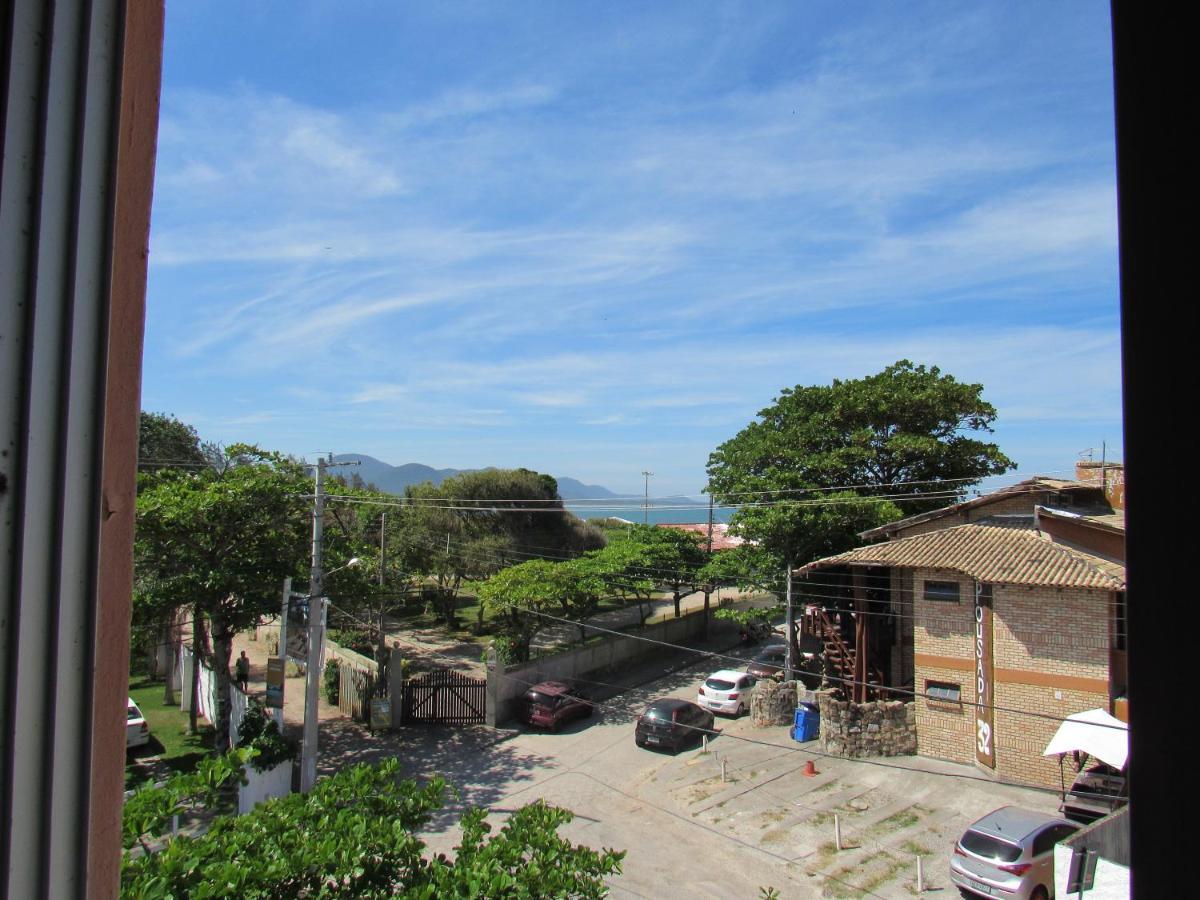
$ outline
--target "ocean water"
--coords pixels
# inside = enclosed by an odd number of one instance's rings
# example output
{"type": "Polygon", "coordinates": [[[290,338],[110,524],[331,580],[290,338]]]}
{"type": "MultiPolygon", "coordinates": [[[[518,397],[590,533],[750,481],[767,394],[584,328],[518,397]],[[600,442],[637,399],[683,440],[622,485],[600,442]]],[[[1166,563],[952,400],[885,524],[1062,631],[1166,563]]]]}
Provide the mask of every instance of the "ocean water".
{"type": "MultiPolygon", "coordinates": [[[[652,502],[649,508],[644,508],[641,501],[627,500],[614,500],[584,505],[576,501],[564,501],[565,507],[581,519],[615,517],[638,523],[656,524],[665,523],[686,524],[707,523],[709,512],[707,505],[682,499],[663,503],[658,507],[652,502]]],[[[713,522],[728,523],[733,512],[731,508],[714,507],[713,522]]]]}

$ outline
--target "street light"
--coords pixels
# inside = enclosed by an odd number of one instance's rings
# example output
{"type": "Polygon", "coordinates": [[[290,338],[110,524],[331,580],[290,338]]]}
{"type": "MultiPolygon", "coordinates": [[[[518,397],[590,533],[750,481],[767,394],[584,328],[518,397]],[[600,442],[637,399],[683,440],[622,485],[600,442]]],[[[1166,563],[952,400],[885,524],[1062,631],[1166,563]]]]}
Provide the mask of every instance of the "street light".
{"type": "Polygon", "coordinates": [[[324,573],[324,577],[327,577],[335,573],[351,567],[356,567],[360,565],[362,561],[359,557],[352,557],[347,563],[339,567],[324,573]]]}

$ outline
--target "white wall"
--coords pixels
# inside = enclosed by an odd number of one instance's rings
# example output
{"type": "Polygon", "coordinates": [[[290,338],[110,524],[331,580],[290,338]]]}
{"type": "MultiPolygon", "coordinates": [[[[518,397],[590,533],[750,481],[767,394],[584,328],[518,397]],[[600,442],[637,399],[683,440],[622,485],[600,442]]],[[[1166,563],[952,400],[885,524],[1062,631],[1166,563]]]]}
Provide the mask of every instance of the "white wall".
{"type": "MultiPolygon", "coordinates": [[[[539,658],[528,663],[507,665],[501,663],[488,671],[487,724],[495,726],[511,719],[516,698],[524,694],[531,684],[550,679],[583,677],[593,673],[619,670],[670,652],[661,646],[639,639],[643,637],[670,644],[688,643],[702,632],[704,621],[703,610],[645,627],[634,635],[613,636],[604,640],[566,650],[554,655],[539,658]]],[[[718,620],[710,620],[710,627],[715,629],[726,624],[718,620]]]]}
{"type": "MultiPolygon", "coordinates": [[[[1088,900],[1127,900],[1130,896],[1130,873],[1128,868],[1101,858],[1097,862],[1093,889],[1085,892],[1082,896],[1088,900]]],[[[1067,894],[1066,889],[1072,853],[1072,849],[1064,844],[1058,844],[1054,849],[1055,895],[1058,900],[1073,900],[1080,894],[1067,894]]]]}
{"type": "MultiPolygon", "coordinates": [[[[211,723],[215,723],[215,712],[217,708],[216,680],[213,672],[201,660],[198,713],[211,723]]],[[[236,742],[239,727],[248,706],[248,697],[232,682],[230,688],[231,711],[229,732],[231,741],[236,742]]],[[[181,690],[181,711],[188,712],[191,707],[191,685],[193,658],[191,650],[184,648],[180,654],[181,690]]]]}
{"type": "Polygon", "coordinates": [[[239,786],[239,803],[238,814],[243,815],[253,810],[256,805],[272,798],[287,796],[291,791],[293,765],[291,759],[265,772],[256,771],[252,765],[245,766],[247,784],[239,786]]]}

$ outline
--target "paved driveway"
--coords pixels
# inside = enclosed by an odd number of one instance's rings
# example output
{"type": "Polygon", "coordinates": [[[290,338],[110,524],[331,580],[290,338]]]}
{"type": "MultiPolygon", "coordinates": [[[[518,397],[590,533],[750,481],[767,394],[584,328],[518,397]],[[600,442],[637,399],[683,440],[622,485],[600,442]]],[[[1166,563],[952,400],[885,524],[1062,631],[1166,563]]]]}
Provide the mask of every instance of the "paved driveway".
{"type": "Polygon", "coordinates": [[[371,737],[348,721],[323,723],[322,768],[329,772],[353,760],[398,755],[416,778],[441,774],[462,791],[462,803],[454,802],[435,822],[427,839],[434,850],[452,851],[456,837],[453,824],[464,803],[490,808],[498,825],[504,814],[537,798],[571,809],[577,815],[563,833],[576,842],[628,850],[623,875],[611,881],[613,897],[758,897],[760,887],[775,887],[783,897],[913,897],[917,855],[923,858],[926,886],[945,898],[952,890],[946,877],[949,848],[964,826],[991,809],[1010,803],[1052,812],[1057,795],[993,784],[972,768],[911,757],[871,762],[824,758],[791,741],[786,728],[755,729],[748,718],[717,721],[723,733],[711,742],[707,754],[697,747],[674,755],[636,748],[632,738],[633,720],[650,698],[669,695],[693,698],[701,678],[730,661],[709,659],[609,699],[596,717],[552,734],[516,730],[412,728],[395,735],[371,737]],[[843,851],[834,847],[834,814],[841,825],[843,851]],[[807,761],[815,761],[816,777],[802,775],[807,761]]]}

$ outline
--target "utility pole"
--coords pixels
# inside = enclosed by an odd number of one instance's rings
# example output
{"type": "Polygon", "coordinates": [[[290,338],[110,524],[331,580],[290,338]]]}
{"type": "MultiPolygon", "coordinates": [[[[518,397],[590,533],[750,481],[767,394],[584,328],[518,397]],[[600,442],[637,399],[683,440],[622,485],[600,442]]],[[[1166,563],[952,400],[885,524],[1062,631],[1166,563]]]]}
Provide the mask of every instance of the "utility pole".
{"type": "MultiPolygon", "coordinates": [[[[386,512],[382,512],[380,528],[380,558],[378,576],[378,582],[381,594],[384,584],[385,574],[386,530],[386,512]]],[[[379,630],[379,637],[377,653],[377,661],[382,665],[387,658],[386,651],[386,642],[384,626],[384,603],[381,595],[378,626],[379,630]]]]}
{"type": "Polygon", "coordinates": [[[381,588],[384,584],[385,558],[386,546],[386,512],[381,512],[380,541],[380,563],[379,568],[378,581],[381,588]]]}
{"type": "Polygon", "coordinates": [[[643,470],[641,474],[645,477],[644,512],[644,524],[648,524],[648,517],[649,501],[648,486],[649,478],[655,473],[643,470]]]}
{"type": "Polygon", "coordinates": [[[792,593],[792,562],[788,558],[786,577],[786,614],[787,646],[785,669],[787,682],[795,679],[795,661],[794,613],[792,593]]]}
{"type": "Polygon", "coordinates": [[[306,793],[311,790],[316,778],[318,727],[318,693],[320,682],[319,670],[323,640],[322,626],[323,588],[323,535],[325,459],[318,456],[316,471],[308,610],[308,653],[306,679],[305,712],[303,732],[300,792],[306,793]]]}
{"type": "MultiPolygon", "coordinates": [[[[308,601],[308,642],[305,704],[301,764],[301,792],[308,793],[315,782],[317,754],[320,665],[323,650],[325,619],[325,611],[323,555],[324,482],[326,468],[331,465],[358,465],[358,461],[333,463],[331,452],[329,460],[317,456],[313,518],[312,557],[308,601]]],[[[352,558],[346,566],[359,564],[357,558],[352,558]]]]}
{"type": "MultiPolygon", "coordinates": [[[[706,563],[711,563],[712,559],[713,526],[714,508],[714,498],[710,492],[709,498],[707,541],[707,556],[706,563]]],[[[706,579],[704,585],[704,605],[703,638],[708,639],[708,630],[710,610],[711,583],[706,579]]]]}

